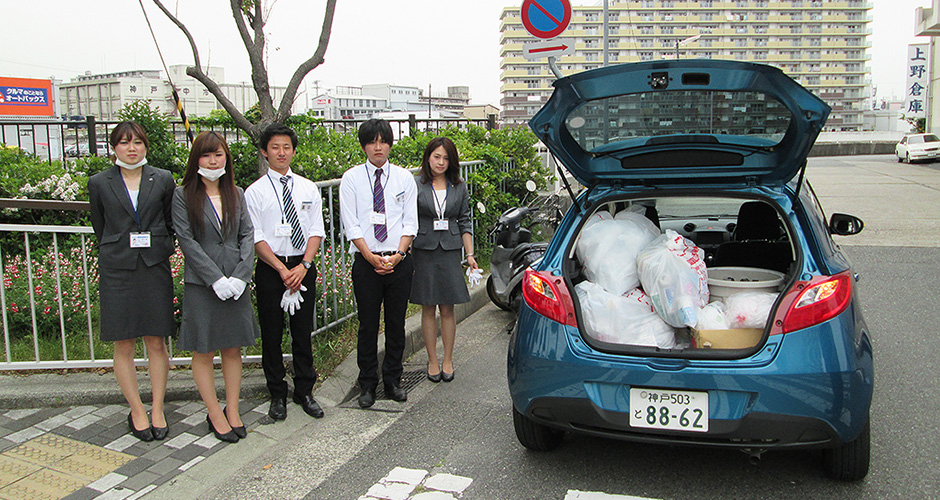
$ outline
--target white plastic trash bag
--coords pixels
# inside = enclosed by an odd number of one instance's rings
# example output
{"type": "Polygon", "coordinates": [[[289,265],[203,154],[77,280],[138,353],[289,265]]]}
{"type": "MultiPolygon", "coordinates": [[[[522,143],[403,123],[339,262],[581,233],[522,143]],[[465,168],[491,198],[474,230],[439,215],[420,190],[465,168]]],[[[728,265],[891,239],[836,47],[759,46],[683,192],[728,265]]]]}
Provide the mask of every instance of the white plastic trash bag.
{"type": "Polygon", "coordinates": [[[605,220],[612,220],[613,216],[607,211],[598,211],[591,215],[585,223],[583,227],[585,229],[598,222],[605,220]]]}
{"type": "Polygon", "coordinates": [[[731,328],[764,328],[767,322],[777,294],[768,292],[739,292],[731,295],[724,299],[726,314],[730,321],[731,328]]]}
{"type": "Polygon", "coordinates": [[[729,320],[725,312],[723,303],[719,300],[708,304],[698,311],[698,320],[695,328],[698,330],[721,330],[731,328],[729,320]]]}
{"type": "Polygon", "coordinates": [[[575,286],[582,314],[582,322],[581,327],[587,335],[601,341],[615,344],[649,346],[668,349],[675,347],[675,329],[666,324],[654,311],[648,297],[639,289],[634,289],[625,295],[614,295],[595,283],[585,281],[575,286]]]}
{"type": "MultiPolygon", "coordinates": [[[[641,214],[629,212],[625,215],[617,215],[618,219],[610,219],[609,215],[599,216],[597,221],[585,226],[581,233],[576,249],[577,256],[584,268],[584,274],[587,280],[597,284],[614,295],[620,295],[639,286],[639,281],[636,268],[636,258],[640,251],[659,235],[659,231],[651,221],[641,214]]],[[[592,219],[598,214],[592,215],[592,219]]]]}
{"type": "Polygon", "coordinates": [[[640,281],[644,291],[648,294],[657,313],[670,325],[679,328],[685,326],[694,327],[697,322],[698,310],[707,305],[709,297],[706,266],[704,262],[704,252],[689,240],[672,230],[667,230],[638,255],[637,266],[640,281]]]}

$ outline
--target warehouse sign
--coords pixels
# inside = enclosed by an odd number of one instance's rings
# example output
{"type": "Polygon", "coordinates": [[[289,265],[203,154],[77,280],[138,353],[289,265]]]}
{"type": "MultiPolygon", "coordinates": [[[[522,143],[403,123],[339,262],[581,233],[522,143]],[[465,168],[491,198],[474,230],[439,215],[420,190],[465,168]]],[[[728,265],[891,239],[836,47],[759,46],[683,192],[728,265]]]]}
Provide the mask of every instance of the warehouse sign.
{"type": "Polygon", "coordinates": [[[927,89],[930,78],[930,73],[928,59],[928,44],[923,44],[912,44],[908,46],[907,67],[907,80],[905,101],[903,115],[908,118],[926,118],[927,89]]]}
{"type": "Polygon", "coordinates": [[[52,85],[50,80],[0,77],[0,116],[55,116],[52,94],[52,85]]]}

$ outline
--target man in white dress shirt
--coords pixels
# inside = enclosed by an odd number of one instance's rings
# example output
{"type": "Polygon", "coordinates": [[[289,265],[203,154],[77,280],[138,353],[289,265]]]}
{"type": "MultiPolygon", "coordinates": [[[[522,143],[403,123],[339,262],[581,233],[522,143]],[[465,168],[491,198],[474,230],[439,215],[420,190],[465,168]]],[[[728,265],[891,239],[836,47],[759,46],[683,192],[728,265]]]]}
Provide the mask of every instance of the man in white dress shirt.
{"type": "Polygon", "coordinates": [[[378,377],[377,341],[381,308],[384,301],[385,321],[385,355],[382,365],[382,378],[386,396],[402,403],[408,396],[401,386],[402,360],[405,343],[405,312],[410,295],[413,266],[408,251],[418,228],[416,199],[417,189],[414,176],[406,170],[387,161],[393,141],[392,129],[385,120],[372,119],[363,123],[358,130],[359,141],[368,159],[367,163],[352,167],[344,173],[340,187],[341,216],[347,239],[351,241],[350,252],[354,254],[352,275],[360,325],[358,332],[357,359],[360,371],[358,381],[362,393],[358,400],[360,407],[367,408],[374,404],[378,377]]]}
{"type": "Polygon", "coordinates": [[[289,319],[293,360],[294,400],[309,415],[315,418],[323,417],[323,411],[311,394],[318,375],[313,365],[311,339],[316,292],[315,288],[317,272],[313,262],[325,233],[322,215],[320,190],[314,183],[292,172],[290,166],[298,141],[296,133],[284,124],[272,124],[263,131],[260,140],[261,153],[268,159],[269,170],[245,190],[246,203],[255,232],[255,251],[258,258],[255,273],[256,297],[262,342],[262,364],[271,398],[268,415],[275,420],[285,420],[288,389],[281,345],[283,335],[285,310],[281,303],[286,291],[299,292],[303,300],[296,309],[291,308],[289,319]]]}

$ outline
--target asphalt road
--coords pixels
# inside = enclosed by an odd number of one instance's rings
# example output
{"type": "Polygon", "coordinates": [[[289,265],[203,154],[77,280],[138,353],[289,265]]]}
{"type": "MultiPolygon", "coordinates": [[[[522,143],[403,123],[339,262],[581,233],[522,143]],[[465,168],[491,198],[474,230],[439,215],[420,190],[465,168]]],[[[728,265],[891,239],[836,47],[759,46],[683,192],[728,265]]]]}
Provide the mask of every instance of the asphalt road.
{"type": "MultiPolygon", "coordinates": [[[[674,499],[833,499],[940,498],[940,434],[937,423],[940,408],[939,343],[936,325],[940,322],[940,216],[940,170],[934,165],[899,165],[892,156],[811,158],[808,173],[825,211],[850,213],[864,219],[867,227],[860,235],[840,239],[860,275],[860,299],[873,336],[876,386],[872,414],[872,467],[867,479],[856,484],[829,481],[821,471],[818,451],[769,452],[756,467],[739,451],[644,445],[569,435],[559,449],[548,453],[529,452],[518,444],[514,434],[505,371],[508,335],[503,332],[513,316],[488,305],[458,327],[456,381],[449,384],[418,383],[405,404],[387,402],[374,411],[363,411],[347,405],[331,410],[316,432],[299,435],[239,470],[210,494],[211,498],[260,497],[271,498],[358,499],[397,466],[473,479],[459,497],[464,500],[534,499],[547,500],[576,498],[576,491],[645,498],[674,499]]],[[[424,358],[418,353],[406,369],[424,370],[424,358]]]]}

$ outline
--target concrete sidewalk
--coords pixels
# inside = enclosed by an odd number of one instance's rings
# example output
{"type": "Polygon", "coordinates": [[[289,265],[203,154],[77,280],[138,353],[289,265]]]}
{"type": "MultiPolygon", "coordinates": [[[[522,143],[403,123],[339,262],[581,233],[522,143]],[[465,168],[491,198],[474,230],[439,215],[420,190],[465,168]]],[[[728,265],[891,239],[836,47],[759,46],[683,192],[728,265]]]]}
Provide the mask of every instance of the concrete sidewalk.
{"type": "MultiPolygon", "coordinates": [[[[268,397],[263,374],[259,367],[244,370],[241,413],[250,434],[245,444],[229,445],[214,439],[205,422],[205,409],[197,393],[189,369],[171,370],[167,393],[166,416],[171,429],[167,440],[144,443],[129,435],[126,420],[126,403],[111,373],[17,374],[0,376],[0,499],[65,498],[72,500],[96,498],[119,499],[162,498],[158,487],[174,480],[196,496],[211,485],[210,479],[188,477],[184,472],[215,455],[227,469],[245,464],[319,421],[307,417],[297,405],[288,403],[288,420],[274,424],[267,415],[268,397]]],[[[358,369],[354,352],[324,379],[314,394],[328,415],[342,405],[356,404],[358,369]]],[[[419,313],[406,320],[406,359],[424,350],[419,313]]],[[[458,321],[462,321],[489,302],[484,285],[471,289],[471,302],[456,307],[458,321]]],[[[405,373],[402,382],[407,391],[424,378],[424,369],[405,373]]],[[[140,372],[139,381],[144,402],[150,401],[149,382],[145,372],[140,372]]],[[[379,411],[396,411],[394,402],[382,400],[381,387],[375,409],[379,411]]],[[[180,500],[178,483],[172,490],[174,500],[180,500]]],[[[379,355],[385,354],[380,336],[379,355]]]]}

